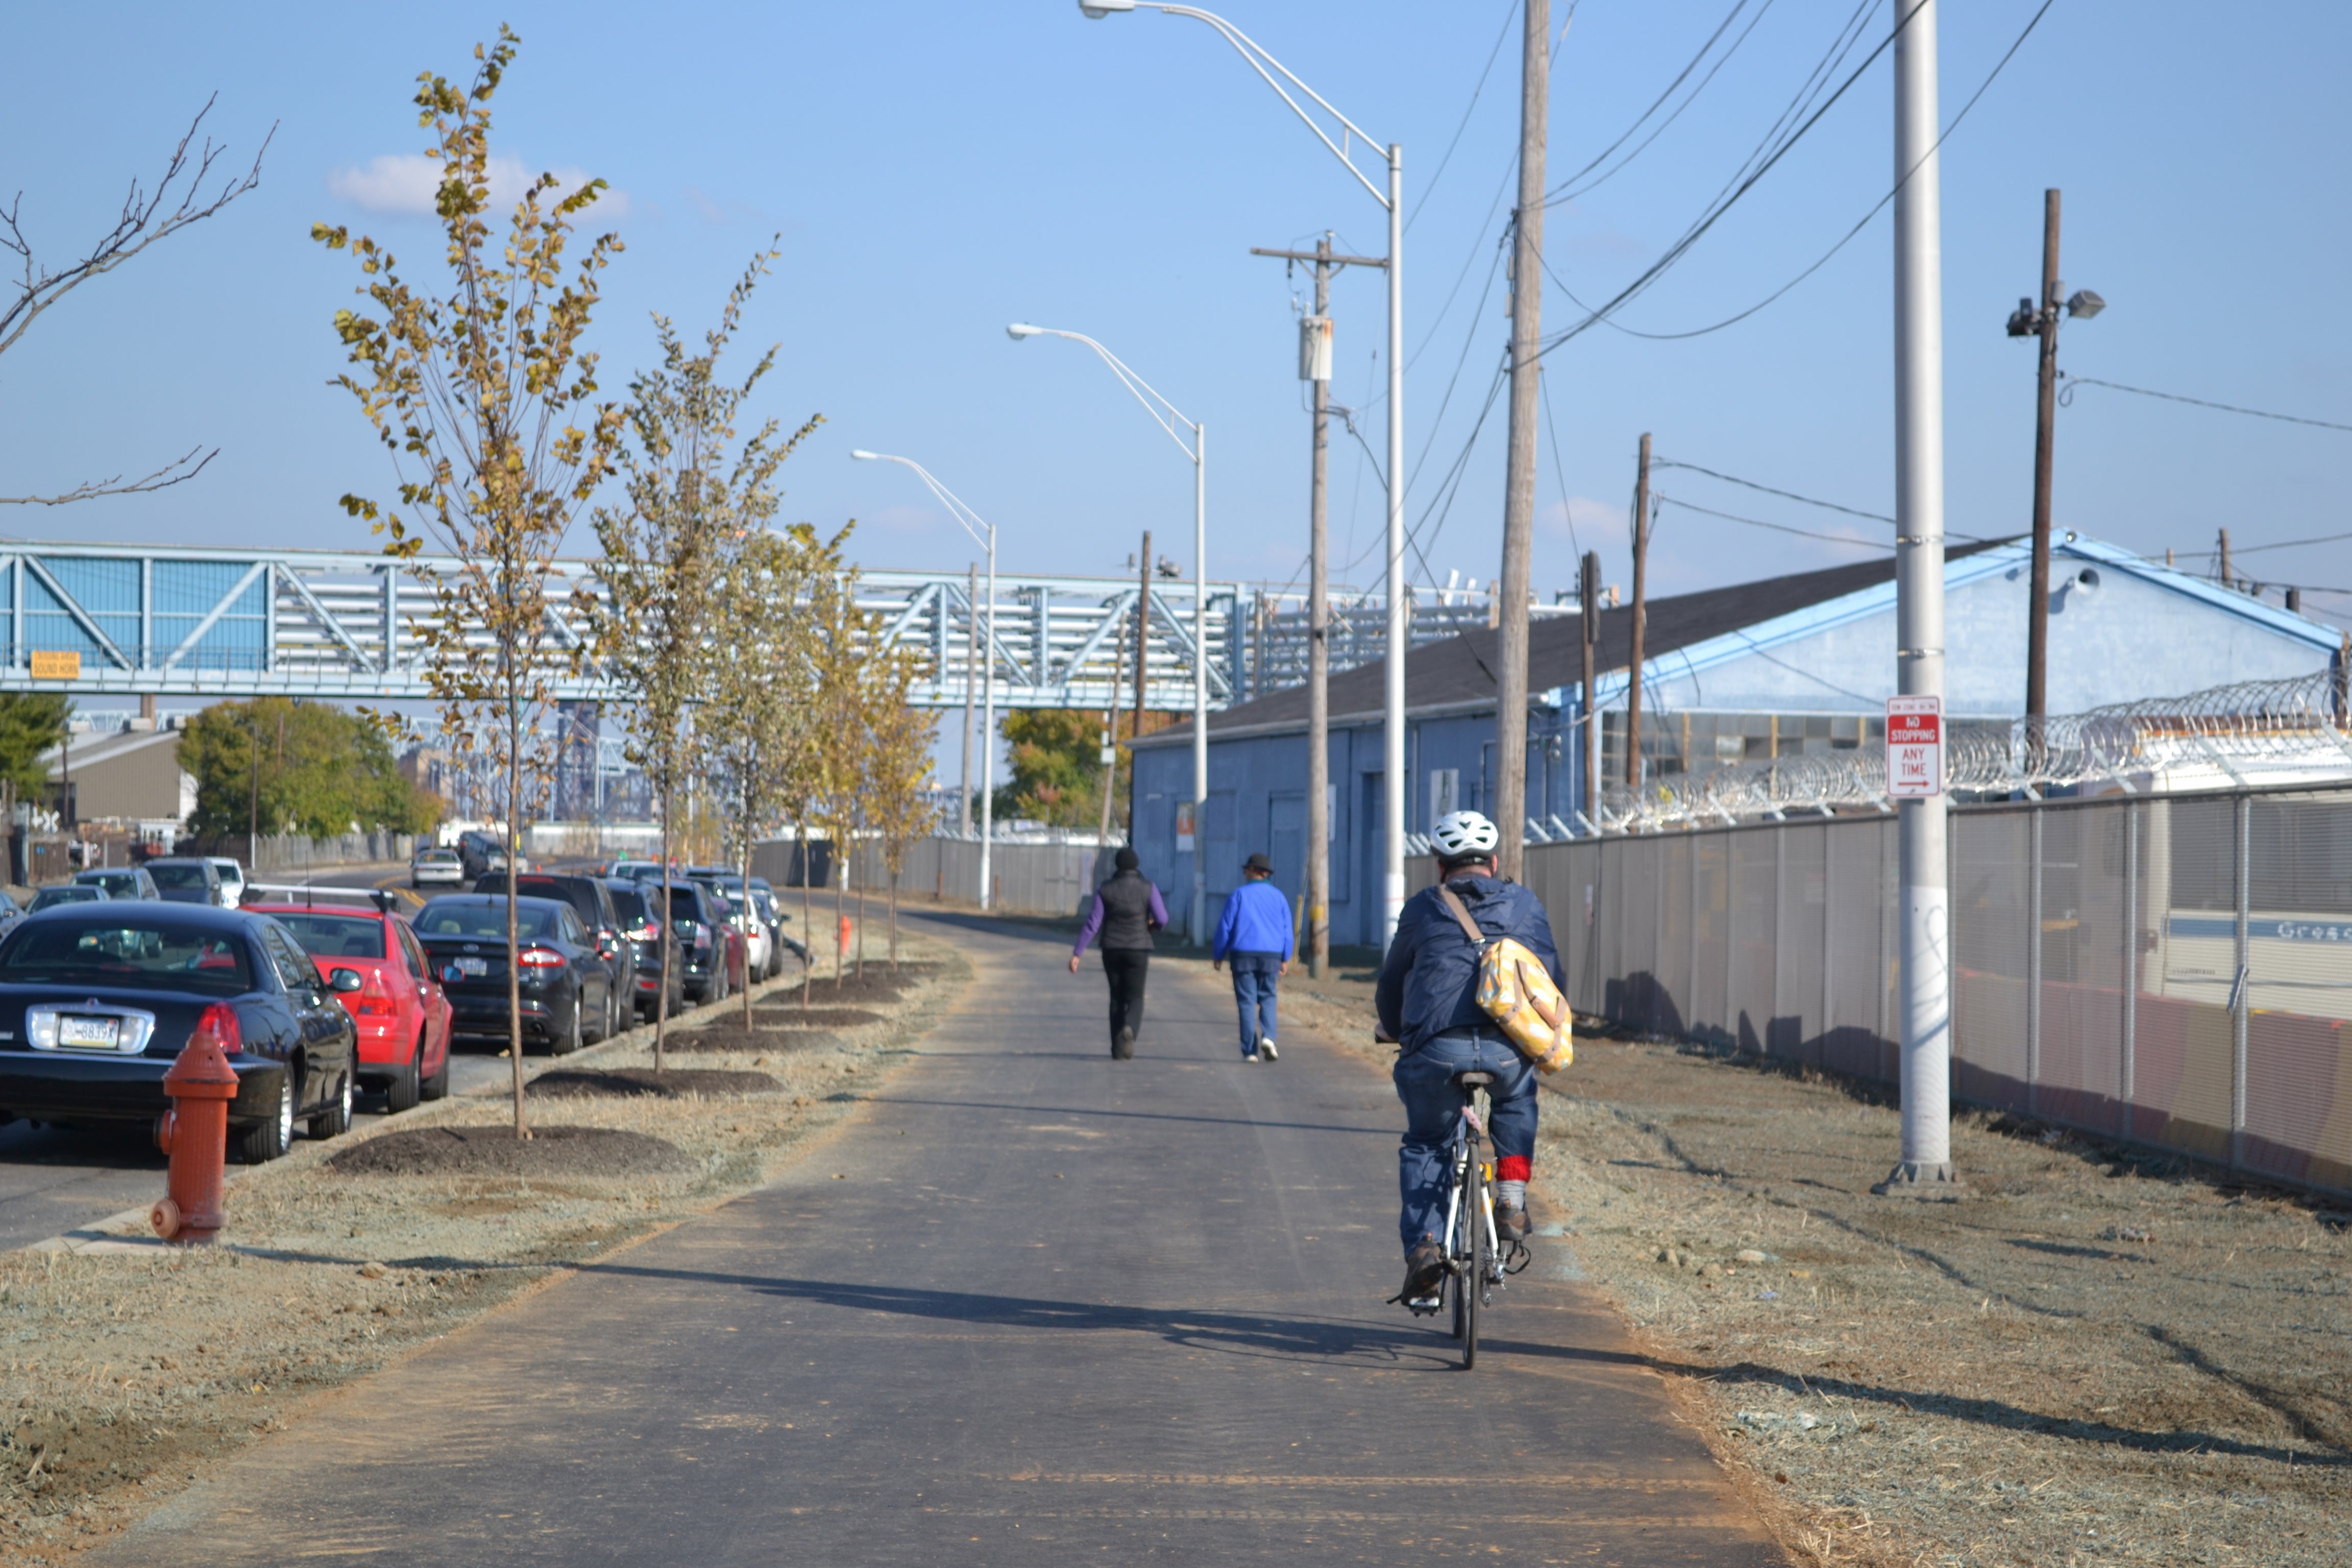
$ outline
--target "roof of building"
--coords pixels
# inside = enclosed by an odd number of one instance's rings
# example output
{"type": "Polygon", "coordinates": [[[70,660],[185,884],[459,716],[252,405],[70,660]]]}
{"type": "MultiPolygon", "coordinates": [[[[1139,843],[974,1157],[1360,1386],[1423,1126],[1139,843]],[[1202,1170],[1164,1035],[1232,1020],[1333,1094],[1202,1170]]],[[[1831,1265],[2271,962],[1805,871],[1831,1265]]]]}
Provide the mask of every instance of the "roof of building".
{"type": "MultiPolygon", "coordinates": [[[[1649,600],[1644,632],[1643,666],[1684,648],[1894,582],[1892,557],[1649,600]]],[[[1406,666],[1406,711],[1419,717],[1490,709],[1496,700],[1499,630],[1484,629],[1411,648],[1406,666]]],[[[1571,615],[1530,620],[1528,658],[1531,694],[1581,680],[1581,616],[1571,615]]],[[[1301,684],[1210,715],[1211,736],[1268,733],[1304,728],[1308,693],[1301,684]]],[[[1336,726],[1379,716],[1382,710],[1385,658],[1332,675],[1328,682],[1329,721],[1336,726]]],[[[1624,669],[1631,660],[1633,607],[1624,605],[1601,612],[1595,674],[1624,669]]],[[[1143,750],[1190,742],[1190,717],[1133,742],[1143,750]]],[[[1990,541],[1949,545],[1946,560],[1957,561],[2007,542],[1990,541]]]]}
{"type": "Polygon", "coordinates": [[[115,761],[151,747],[166,747],[174,756],[183,733],[175,729],[120,731],[104,734],[71,736],[69,748],[52,747],[42,754],[40,762],[51,778],[61,778],[68,761],[75,772],[115,761]]]}

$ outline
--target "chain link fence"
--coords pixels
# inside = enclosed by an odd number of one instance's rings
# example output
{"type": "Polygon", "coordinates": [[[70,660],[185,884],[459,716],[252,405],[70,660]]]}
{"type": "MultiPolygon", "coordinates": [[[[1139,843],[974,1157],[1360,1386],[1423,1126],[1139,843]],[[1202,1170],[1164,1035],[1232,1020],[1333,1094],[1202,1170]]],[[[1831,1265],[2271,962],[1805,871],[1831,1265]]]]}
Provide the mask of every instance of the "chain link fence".
{"type": "MultiPolygon", "coordinates": [[[[2352,790],[2339,788],[2007,803],[1954,807],[1950,844],[1954,1098],[2220,1163],[2252,1174],[2336,1190],[2352,1189],[2352,790]]],[[[1874,1080],[1897,1079],[1896,835],[1892,816],[1852,816],[1531,845],[1524,879],[1547,904],[1578,1008],[1622,1023],[1874,1080]]]]}

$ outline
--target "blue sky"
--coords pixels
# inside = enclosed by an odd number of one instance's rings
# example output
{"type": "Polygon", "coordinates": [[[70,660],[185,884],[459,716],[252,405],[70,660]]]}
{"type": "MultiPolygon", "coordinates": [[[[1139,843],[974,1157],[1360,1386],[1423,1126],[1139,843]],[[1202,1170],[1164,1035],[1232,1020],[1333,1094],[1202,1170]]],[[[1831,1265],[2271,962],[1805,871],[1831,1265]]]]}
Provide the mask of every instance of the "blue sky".
{"type": "MultiPolygon", "coordinates": [[[[1120,572],[1142,528],[1190,569],[1189,465],[1082,348],[1004,337],[1016,318],[1096,334],[1211,430],[1210,572],[1282,584],[1302,574],[1308,449],[1290,310],[1304,285],[1249,247],[1306,245],[1326,226],[1359,253],[1384,248],[1380,210],[1208,27],[1148,13],[1088,23],[1070,3],[909,4],[888,5],[50,7],[11,29],[19,72],[0,109],[0,174],[42,256],[68,259],[209,95],[234,161],[278,123],[257,193],[59,304],[0,364],[0,493],[44,492],[217,444],[211,470],[170,493],[0,517],[23,537],[364,546],[335,499],[391,489],[388,466],[343,394],[330,322],[354,273],[306,237],[313,220],[351,224],[421,264],[433,237],[378,163],[422,147],[408,98],[419,68],[457,73],[503,17],[525,41],[498,109],[497,145],[524,166],[586,170],[612,181],[624,240],[595,334],[613,389],[651,353],[650,311],[698,331],[749,255],[777,232],[782,257],[751,312],[745,342],[782,345],[765,411],[828,422],[786,468],[786,515],[832,526],[854,516],[866,563],[960,567],[973,552],[908,473],[847,460],[854,446],[915,456],[1001,529],[1007,569],[1120,572]]],[[[2313,2],[2227,8],[2057,1],[1943,154],[1949,528],[1989,536],[2027,526],[2034,355],[2001,322],[2037,278],[2042,187],[2066,190],[2066,281],[2105,295],[2106,314],[2067,330],[2061,363],[2076,374],[2326,419],[2352,420],[2344,267],[2352,9],[2313,2]]],[[[1625,508],[1641,431],[1666,456],[1871,511],[1891,510],[1891,236],[1885,214],[1812,278],[1738,327],[1665,343],[1597,328],[1550,356],[1535,581],[1545,596],[1570,584],[1580,542],[1626,580],[1625,508]]],[[[1499,281],[1487,289],[1517,134],[1516,26],[1473,103],[1508,7],[1225,0],[1226,14],[1360,123],[1407,150],[1408,450],[1431,453],[1408,511],[1418,521],[1468,435],[1507,332],[1499,281]]],[[[2221,526],[2242,547],[2339,531],[2345,436],[2090,390],[2059,416],[2057,521],[2134,548],[2200,563],[2221,526]]],[[[1703,94],[1624,172],[1549,216],[1548,257],[1580,295],[1606,297],[1666,247],[1745,156],[1853,10],[1851,0],[1774,0],[1703,94]]],[[[1885,193],[1892,165],[1885,58],[1622,321],[1675,331],[1744,309],[1815,258],[1885,193]]],[[[1585,0],[1554,62],[1550,161],[1555,178],[1585,163],[1661,90],[1732,5],[1585,0]]],[[[1863,552],[1667,509],[1655,537],[1658,593],[1855,559],[1863,552]]],[[[1423,525],[1433,571],[1491,578],[1499,554],[1503,416],[1497,405],[1444,520],[1423,525]]],[[[1948,119],[2019,35],[2041,0],[1945,6],[1941,98],[1948,119]]],[[[1378,275],[1349,272],[1337,286],[1339,402],[1370,402],[1381,332],[1378,275]]],[[[1342,435],[1331,465],[1337,564],[1369,584],[1381,506],[1375,479],[1342,435]]],[[[1805,529],[1874,528],[1678,473],[1666,494],[1805,529]]],[[[2241,569],[2274,580],[2352,588],[2344,544],[2249,555],[2241,569]]],[[[1548,286],[1548,326],[1576,313],[1548,286]]]]}

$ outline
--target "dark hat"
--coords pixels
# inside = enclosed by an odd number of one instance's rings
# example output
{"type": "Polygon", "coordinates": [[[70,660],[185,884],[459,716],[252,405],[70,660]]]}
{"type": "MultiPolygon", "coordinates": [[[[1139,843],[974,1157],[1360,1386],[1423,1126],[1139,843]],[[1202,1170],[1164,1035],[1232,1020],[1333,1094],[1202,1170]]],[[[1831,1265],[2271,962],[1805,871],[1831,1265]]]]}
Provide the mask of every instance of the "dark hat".
{"type": "Polygon", "coordinates": [[[1114,858],[1115,868],[1121,871],[1137,869],[1139,866],[1139,857],[1137,851],[1131,847],[1122,847],[1117,850],[1114,858]]]}
{"type": "Polygon", "coordinates": [[[1245,870],[1262,872],[1269,875],[1273,874],[1275,868],[1269,858],[1264,853],[1253,853],[1244,860],[1244,867],[1245,870]]]}

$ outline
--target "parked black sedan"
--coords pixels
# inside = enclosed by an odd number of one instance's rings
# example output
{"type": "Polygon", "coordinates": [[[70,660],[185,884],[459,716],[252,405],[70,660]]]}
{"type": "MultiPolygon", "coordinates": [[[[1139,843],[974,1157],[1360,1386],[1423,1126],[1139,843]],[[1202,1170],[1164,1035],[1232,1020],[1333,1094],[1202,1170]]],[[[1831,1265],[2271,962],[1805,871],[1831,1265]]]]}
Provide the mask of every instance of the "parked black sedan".
{"type": "Polygon", "coordinates": [[[232,1152],[251,1163],[284,1154],[299,1119],[313,1137],[337,1136],[349,1127],[356,1069],[356,1031],[349,1016],[289,932],[267,916],[155,900],[106,900],[28,915],[0,936],[0,1121],[20,1118],[72,1124],[151,1121],[171,1108],[161,1080],[198,1027],[215,1030],[240,1084],[228,1110],[232,1152]]]}
{"type": "MultiPolygon", "coordinates": [[[[611,1016],[611,967],[568,902],[519,895],[515,900],[519,948],[517,974],[522,1038],[544,1044],[555,1054],[567,1054],[582,1047],[583,1021],[611,1016]]],[[[411,921],[453,1009],[452,1033],[456,1037],[505,1041],[510,1036],[506,941],[508,900],[504,895],[457,894],[433,899],[411,921]]]]}

